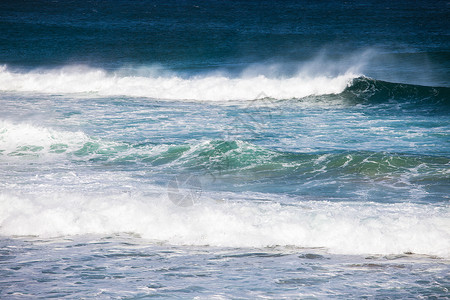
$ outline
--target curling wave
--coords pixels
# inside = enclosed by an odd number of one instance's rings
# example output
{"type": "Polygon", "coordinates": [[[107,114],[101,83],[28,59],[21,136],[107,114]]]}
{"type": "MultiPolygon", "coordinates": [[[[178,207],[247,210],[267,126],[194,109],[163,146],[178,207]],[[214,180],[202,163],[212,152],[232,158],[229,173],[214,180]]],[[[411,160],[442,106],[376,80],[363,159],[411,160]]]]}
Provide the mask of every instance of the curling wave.
{"type": "Polygon", "coordinates": [[[352,103],[374,104],[392,101],[403,102],[408,102],[412,104],[424,104],[433,105],[450,106],[450,88],[446,87],[432,87],[408,84],[387,82],[366,77],[356,77],[352,81],[340,95],[348,101],[352,103]]]}

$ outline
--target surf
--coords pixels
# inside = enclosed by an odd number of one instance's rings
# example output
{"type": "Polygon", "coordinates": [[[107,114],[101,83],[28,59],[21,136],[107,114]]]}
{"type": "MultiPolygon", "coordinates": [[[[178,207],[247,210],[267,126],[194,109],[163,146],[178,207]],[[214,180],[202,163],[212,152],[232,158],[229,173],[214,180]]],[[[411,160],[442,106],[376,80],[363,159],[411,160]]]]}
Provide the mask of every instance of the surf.
{"type": "Polygon", "coordinates": [[[0,236],[38,236],[42,238],[89,234],[107,235],[128,232],[147,240],[164,244],[252,248],[287,246],[303,248],[325,248],[329,253],[344,254],[395,254],[412,253],[450,257],[450,233],[448,224],[449,212],[446,206],[427,206],[415,204],[335,203],[323,201],[303,201],[298,205],[283,205],[277,202],[263,203],[248,201],[215,201],[214,195],[205,195],[201,203],[187,208],[179,207],[167,200],[166,196],[151,198],[138,194],[119,194],[107,196],[96,196],[84,194],[57,194],[19,195],[0,193],[0,236]]]}

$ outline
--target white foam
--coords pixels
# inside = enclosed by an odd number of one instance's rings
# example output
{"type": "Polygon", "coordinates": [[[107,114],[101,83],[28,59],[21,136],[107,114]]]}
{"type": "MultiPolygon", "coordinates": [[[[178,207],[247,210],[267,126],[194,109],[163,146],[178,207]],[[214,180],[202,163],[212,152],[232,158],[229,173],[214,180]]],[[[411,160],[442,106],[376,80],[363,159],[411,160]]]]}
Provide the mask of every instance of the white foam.
{"type": "Polygon", "coordinates": [[[0,234],[4,236],[23,235],[35,235],[43,237],[51,237],[82,234],[109,234],[126,232],[138,234],[144,238],[180,245],[205,245],[229,247],[262,247],[280,245],[287,245],[301,247],[326,247],[330,253],[351,254],[400,254],[406,252],[450,257],[450,212],[448,207],[438,207],[407,203],[395,204],[353,203],[334,203],[319,201],[302,202],[302,206],[286,206],[274,203],[228,202],[215,202],[210,199],[188,208],[178,207],[163,197],[158,199],[135,195],[92,196],[68,194],[28,195],[0,194],[0,234]]]}
{"type": "Polygon", "coordinates": [[[35,125],[28,123],[16,123],[5,120],[0,120],[0,150],[2,150],[3,154],[10,154],[19,150],[23,147],[33,146],[37,152],[49,153],[52,145],[63,145],[75,149],[82,145],[90,139],[82,132],[73,132],[53,130],[53,129],[35,125]]]}
{"type": "MultiPolygon", "coordinates": [[[[99,152],[121,144],[118,143],[92,138],[80,131],[71,131],[59,130],[30,123],[24,122],[17,123],[6,120],[0,120],[0,155],[5,155],[11,157],[16,157],[31,156],[43,158],[49,158],[59,154],[72,154],[90,143],[97,145],[99,152]]],[[[96,153],[90,153],[92,156],[96,153]]]]}
{"type": "Polygon", "coordinates": [[[314,74],[309,76],[307,72],[300,72],[296,75],[289,77],[278,77],[274,78],[263,75],[247,75],[243,74],[239,77],[214,74],[184,78],[176,74],[168,75],[158,75],[153,72],[146,75],[140,75],[137,71],[137,76],[123,75],[123,72],[111,73],[104,70],[81,66],[73,66],[54,69],[42,69],[25,72],[11,71],[4,65],[0,70],[0,91],[36,92],[41,93],[91,93],[101,96],[107,96],[122,95],[136,97],[147,97],[159,99],[216,101],[235,100],[253,100],[263,95],[277,99],[283,99],[300,98],[311,95],[333,94],[342,92],[353,78],[358,76],[350,70],[339,75],[331,76],[314,74]]]}

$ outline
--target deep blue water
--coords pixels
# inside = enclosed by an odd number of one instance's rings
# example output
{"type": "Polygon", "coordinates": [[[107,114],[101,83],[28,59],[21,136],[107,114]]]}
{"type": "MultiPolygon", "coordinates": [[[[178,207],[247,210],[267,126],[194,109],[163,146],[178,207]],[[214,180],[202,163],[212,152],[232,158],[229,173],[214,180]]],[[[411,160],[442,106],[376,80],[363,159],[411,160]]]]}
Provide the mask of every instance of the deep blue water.
{"type": "Polygon", "coordinates": [[[130,65],[136,67],[158,64],[171,69],[192,71],[198,69],[236,68],[240,70],[253,63],[277,63],[296,64],[316,58],[319,53],[324,52],[333,59],[350,59],[354,52],[369,49],[377,49],[376,58],[367,62],[372,64],[370,72],[383,77],[391,75],[385,73],[399,73],[396,82],[412,72],[419,80],[427,75],[441,85],[448,86],[449,66],[449,8],[447,1],[348,1],[344,2],[332,1],[237,1],[112,1],[55,1],[2,1],[0,8],[1,20],[0,61],[11,66],[28,67],[59,66],[69,64],[84,64],[109,69],[123,68],[130,65]]]}
{"type": "Polygon", "coordinates": [[[450,246],[450,38],[450,3],[440,1],[111,1],[1,1],[0,9],[0,299],[43,298],[195,298],[199,299],[258,298],[443,298],[448,295],[450,246]]]}

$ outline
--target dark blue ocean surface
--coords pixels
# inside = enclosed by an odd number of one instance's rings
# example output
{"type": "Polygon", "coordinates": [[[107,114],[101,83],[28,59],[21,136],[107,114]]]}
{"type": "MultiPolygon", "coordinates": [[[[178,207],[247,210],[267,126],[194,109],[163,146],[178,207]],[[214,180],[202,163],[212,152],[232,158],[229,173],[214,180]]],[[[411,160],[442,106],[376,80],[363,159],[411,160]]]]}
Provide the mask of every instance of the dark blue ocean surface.
{"type": "Polygon", "coordinates": [[[377,57],[370,61],[372,72],[386,76],[386,69],[378,70],[382,66],[390,71],[405,76],[410,73],[424,80],[424,73],[442,85],[448,85],[450,9],[447,1],[281,1],[82,1],[20,1],[3,1],[0,5],[0,62],[16,66],[55,66],[67,64],[84,64],[108,68],[117,68],[129,65],[161,64],[165,67],[178,69],[239,68],[252,63],[283,62],[290,64],[312,59],[322,51],[333,58],[348,59],[353,52],[377,48],[377,57]]]}
{"type": "Polygon", "coordinates": [[[444,298],[449,294],[450,222],[450,3],[444,1],[17,1],[0,1],[0,299],[41,298],[194,298],[198,299],[261,298],[444,298]]]}

